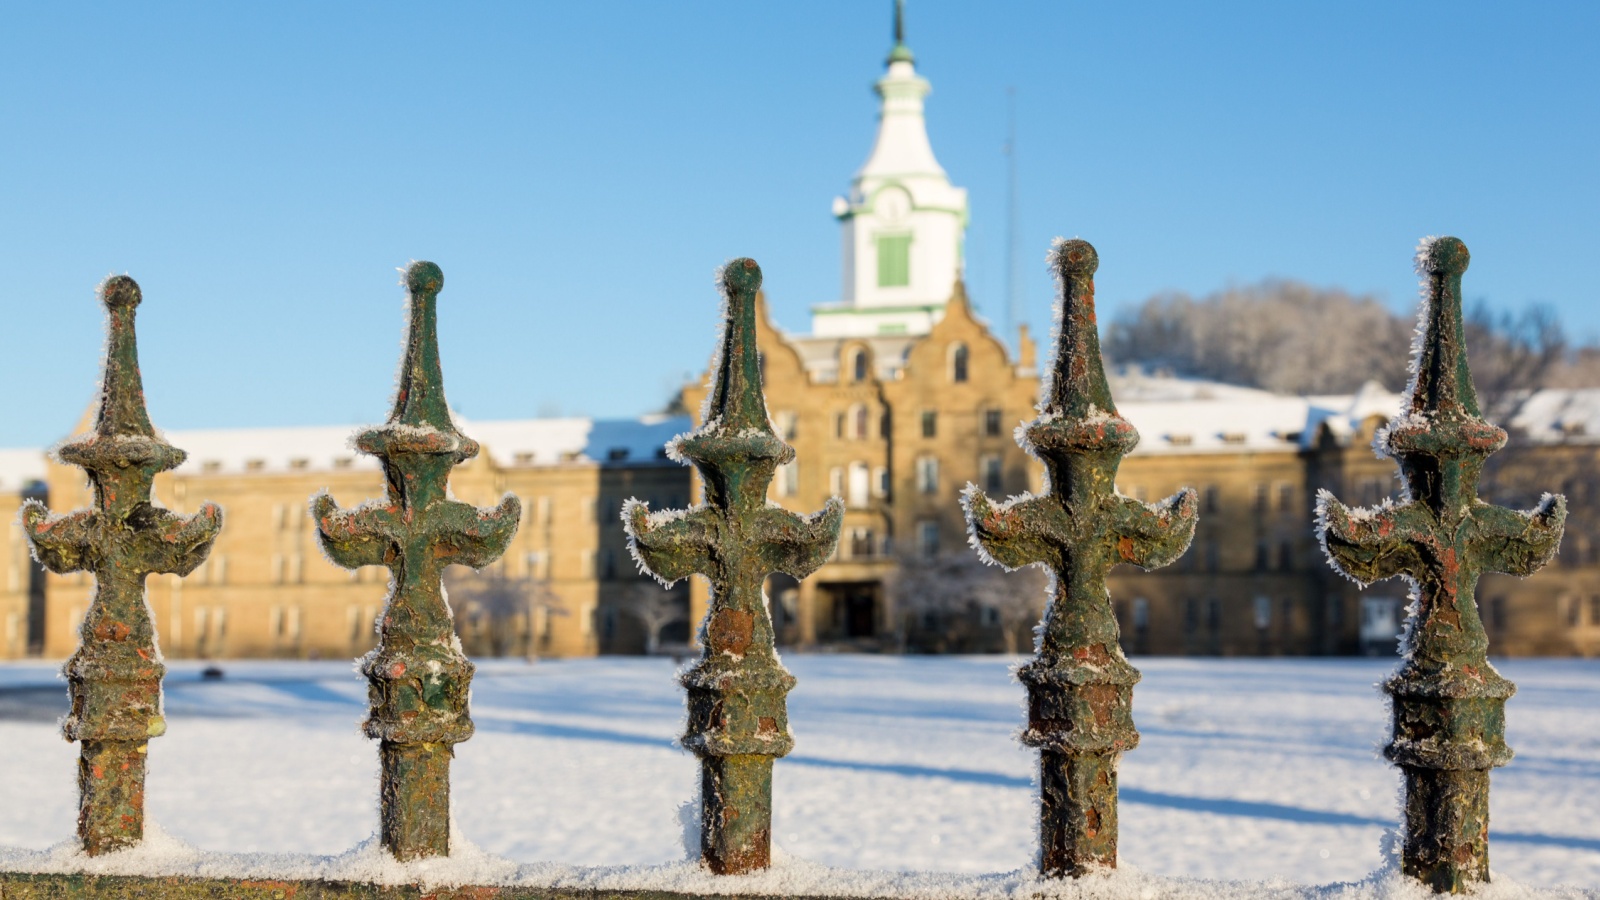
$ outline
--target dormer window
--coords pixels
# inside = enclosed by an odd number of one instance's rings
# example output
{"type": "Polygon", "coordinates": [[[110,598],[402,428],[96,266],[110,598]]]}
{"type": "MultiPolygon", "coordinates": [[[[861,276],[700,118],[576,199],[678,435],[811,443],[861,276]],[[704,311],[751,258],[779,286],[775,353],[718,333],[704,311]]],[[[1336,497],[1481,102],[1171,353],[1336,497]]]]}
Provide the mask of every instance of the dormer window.
{"type": "Polygon", "coordinates": [[[964,383],[968,381],[969,373],[969,352],[967,346],[958,343],[952,347],[950,355],[950,373],[951,381],[955,383],[964,383]]]}
{"type": "Polygon", "coordinates": [[[862,382],[867,380],[868,376],[868,355],[865,350],[859,349],[853,352],[852,365],[853,380],[856,382],[862,382]]]}

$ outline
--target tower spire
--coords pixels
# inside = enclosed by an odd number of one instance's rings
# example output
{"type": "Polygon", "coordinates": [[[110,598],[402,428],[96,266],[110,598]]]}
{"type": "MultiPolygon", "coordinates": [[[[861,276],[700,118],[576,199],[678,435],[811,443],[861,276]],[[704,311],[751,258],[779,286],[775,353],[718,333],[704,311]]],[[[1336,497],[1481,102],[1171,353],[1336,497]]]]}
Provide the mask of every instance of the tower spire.
{"type": "Polygon", "coordinates": [[[913,62],[913,57],[905,42],[904,19],[904,0],[895,0],[893,22],[893,36],[894,44],[888,62],[893,63],[898,61],[913,62]]]}

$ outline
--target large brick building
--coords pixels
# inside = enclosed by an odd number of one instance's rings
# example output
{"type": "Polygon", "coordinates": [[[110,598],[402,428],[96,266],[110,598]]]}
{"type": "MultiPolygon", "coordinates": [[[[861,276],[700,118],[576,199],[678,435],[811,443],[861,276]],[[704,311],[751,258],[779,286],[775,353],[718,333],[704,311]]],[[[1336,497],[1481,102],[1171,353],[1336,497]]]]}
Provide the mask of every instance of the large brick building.
{"type": "MultiPolygon", "coordinates": [[[[1024,330],[1010,349],[973,310],[962,283],[967,201],[935,159],[922,116],[927,87],[905,45],[897,42],[877,88],[882,105],[875,147],[833,212],[841,225],[843,276],[839,301],[815,306],[809,332],[785,333],[761,310],[758,331],[768,403],[777,429],[799,454],[773,481],[772,502],[806,513],[838,494],[847,504],[837,555],[805,583],[769,583],[780,640],[788,645],[881,648],[995,649],[1003,644],[1001,629],[1025,630],[975,602],[968,623],[931,611],[904,572],[968,550],[958,494],[970,482],[995,496],[1039,489],[1041,468],[1017,449],[1012,430],[1035,413],[1041,353],[1024,330]]],[[[1111,376],[1120,411],[1143,435],[1117,479],[1122,492],[1148,501],[1190,485],[1200,493],[1201,515],[1194,546],[1173,566],[1150,574],[1118,568],[1109,586],[1129,651],[1168,654],[1348,653],[1391,648],[1404,602],[1405,586],[1388,582],[1361,592],[1329,571],[1311,534],[1313,498],[1322,487],[1353,503],[1373,503],[1395,492],[1395,466],[1369,451],[1373,430],[1398,410],[1399,398],[1374,384],[1352,396],[1301,397],[1125,372],[1111,376]]],[[[452,490],[464,501],[490,505],[508,490],[523,499],[524,521],[501,563],[452,592],[468,651],[568,656],[638,651],[647,644],[642,612],[653,605],[658,627],[679,607],[677,639],[704,613],[703,582],[660,605],[627,556],[618,508],[631,495],[658,509],[684,506],[694,493],[690,470],[664,459],[662,444],[691,424],[686,416],[617,422],[565,419],[462,423],[484,452],[452,474],[452,490]]],[[[387,588],[382,568],[346,572],[319,555],[307,509],[308,497],[325,487],[344,505],[382,495],[381,470],[347,446],[349,427],[179,431],[166,435],[190,459],[154,481],[156,502],[184,512],[209,499],[225,507],[225,525],[208,562],[185,579],[155,575],[147,583],[162,647],[170,657],[351,656],[368,650],[387,588]]],[[[1546,391],[1513,401],[1496,415],[1514,437],[1486,470],[1485,497],[1531,507],[1543,490],[1563,490],[1573,502],[1566,546],[1553,567],[1525,581],[1488,575],[1478,593],[1495,653],[1600,655],[1600,397],[1600,391],[1546,391]]],[[[45,497],[58,513],[89,503],[82,474],[33,451],[0,451],[0,513],[11,522],[0,558],[0,657],[69,655],[89,600],[88,575],[47,576],[29,564],[15,510],[25,496],[45,497]]],[[[704,387],[685,389],[687,408],[699,408],[704,387]]],[[[1042,592],[1021,587],[1041,607],[1042,592]]]]}

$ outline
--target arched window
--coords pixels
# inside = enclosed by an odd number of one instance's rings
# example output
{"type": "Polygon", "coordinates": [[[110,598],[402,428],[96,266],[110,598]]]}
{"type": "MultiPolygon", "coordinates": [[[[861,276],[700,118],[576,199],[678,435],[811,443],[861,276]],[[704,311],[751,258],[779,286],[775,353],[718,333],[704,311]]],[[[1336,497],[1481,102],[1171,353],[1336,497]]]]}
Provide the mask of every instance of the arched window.
{"type": "Polygon", "coordinates": [[[968,381],[969,353],[967,346],[959,343],[952,347],[950,358],[950,373],[952,382],[959,383],[964,383],[968,381]]]}
{"type": "Polygon", "coordinates": [[[865,350],[857,349],[853,355],[853,380],[857,382],[867,381],[868,376],[868,355],[865,350]]]}

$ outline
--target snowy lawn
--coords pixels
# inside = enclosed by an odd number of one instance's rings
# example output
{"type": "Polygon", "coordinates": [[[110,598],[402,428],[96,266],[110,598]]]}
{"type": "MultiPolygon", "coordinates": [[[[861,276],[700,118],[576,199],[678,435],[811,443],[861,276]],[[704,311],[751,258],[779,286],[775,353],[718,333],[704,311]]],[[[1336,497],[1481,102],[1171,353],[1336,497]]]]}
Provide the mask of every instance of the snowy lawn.
{"type": "MultiPolygon", "coordinates": [[[[1398,774],[1376,754],[1387,729],[1385,703],[1373,686],[1394,664],[1390,660],[1211,660],[1142,658],[1134,709],[1143,744],[1123,758],[1120,849],[1127,865],[1148,874],[1326,884],[1360,879],[1379,867],[1381,834],[1398,819],[1398,774]]],[[[1008,674],[1016,659],[993,657],[790,656],[784,661],[800,680],[789,700],[797,750],[776,765],[775,840],[786,856],[844,868],[982,873],[1026,869],[1033,858],[1032,754],[1015,742],[1024,691],[1008,674]]],[[[473,686],[477,736],[457,749],[453,803],[459,831],[485,851],[517,860],[593,865],[653,864],[683,859],[680,808],[697,786],[695,759],[674,747],[684,703],[666,660],[608,658],[537,663],[483,661],[473,686]]],[[[365,707],[365,684],[347,663],[231,662],[222,682],[201,681],[197,663],[176,662],[167,680],[168,735],[151,742],[148,815],[174,837],[209,850],[337,854],[366,839],[375,828],[376,752],[356,729],[365,707]]],[[[1600,886],[1600,661],[1512,660],[1498,665],[1520,688],[1508,707],[1508,739],[1518,758],[1493,776],[1491,851],[1495,872],[1527,886],[1600,886]]],[[[73,834],[76,748],[60,740],[54,720],[65,711],[65,687],[49,664],[0,665],[0,846],[42,850],[73,834]]]]}

